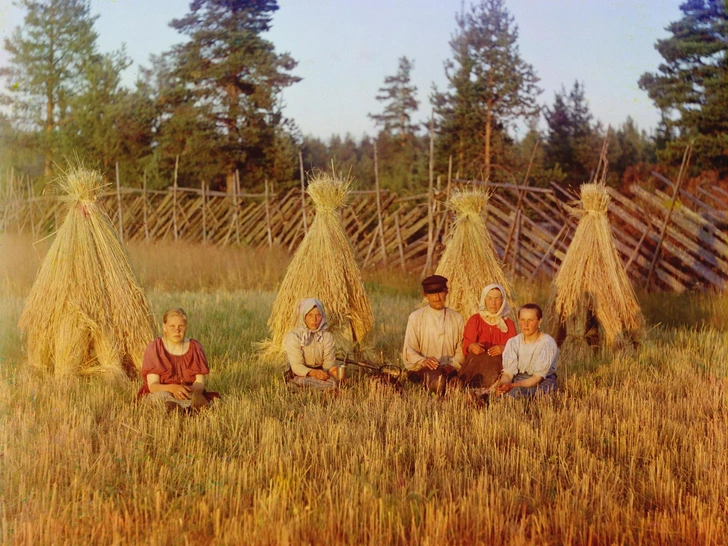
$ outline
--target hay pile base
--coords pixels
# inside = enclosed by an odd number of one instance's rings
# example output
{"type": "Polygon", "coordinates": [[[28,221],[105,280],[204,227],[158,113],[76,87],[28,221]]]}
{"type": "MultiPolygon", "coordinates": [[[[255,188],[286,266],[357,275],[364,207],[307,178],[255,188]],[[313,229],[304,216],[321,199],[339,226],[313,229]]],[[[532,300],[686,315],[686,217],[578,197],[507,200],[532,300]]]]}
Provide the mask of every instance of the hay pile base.
{"type": "Polygon", "coordinates": [[[335,335],[337,346],[348,352],[356,342],[361,342],[374,325],[373,313],[351,245],[340,219],[340,208],[344,206],[348,193],[350,182],[319,171],[312,178],[307,190],[316,208],[316,216],[307,234],[291,260],[272,309],[268,324],[271,339],[261,344],[265,356],[275,356],[280,354],[283,337],[298,325],[298,304],[302,299],[310,297],[317,298],[324,303],[330,331],[335,335]]]}
{"type": "Polygon", "coordinates": [[[480,295],[485,285],[496,283],[506,288],[508,300],[512,300],[512,289],[504,273],[502,265],[494,249],[492,241],[483,219],[482,214],[490,195],[485,192],[477,190],[460,190],[454,192],[447,205],[455,212],[455,220],[437,269],[436,273],[449,279],[449,290],[447,305],[461,313],[466,320],[478,311],[480,295]]]}
{"type": "Polygon", "coordinates": [[[644,322],[638,302],[614,243],[607,213],[610,199],[604,182],[583,184],[581,188],[581,207],[571,209],[572,215],[581,216],[575,234],[553,283],[549,302],[547,306],[547,329],[556,340],[563,339],[562,354],[576,360],[592,355],[589,339],[597,333],[600,347],[609,350],[631,346],[639,340],[644,322]]]}
{"type": "Polygon", "coordinates": [[[96,203],[96,196],[105,183],[98,172],[79,167],[71,167],[58,182],[69,208],[66,219],[58,231],[55,240],[44,259],[21,316],[19,326],[27,333],[28,357],[31,365],[46,370],[51,370],[58,376],[97,374],[113,377],[136,376],[141,367],[144,350],[154,336],[152,317],[147,299],[129,264],[128,255],[109,219],[96,203]]]}

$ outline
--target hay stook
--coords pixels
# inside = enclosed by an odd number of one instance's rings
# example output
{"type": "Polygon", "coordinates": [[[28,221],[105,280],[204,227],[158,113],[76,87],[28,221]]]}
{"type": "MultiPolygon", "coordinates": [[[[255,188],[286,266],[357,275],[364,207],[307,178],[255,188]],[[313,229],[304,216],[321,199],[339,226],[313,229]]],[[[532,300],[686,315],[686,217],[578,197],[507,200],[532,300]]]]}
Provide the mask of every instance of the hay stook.
{"type": "Polygon", "coordinates": [[[448,202],[448,206],[455,214],[454,224],[446,242],[445,249],[440,259],[436,273],[449,279],[449,289],[447,305],[462,314],[466,321],[474,314],[478,312],[480,296],[484,287],[492,283],[498,283],[506,289],[506,295],[512,308],[513,290],[504,273],[502,264],[497,255],[490,235],[484,222],[482,214],[490,196],[488,192],[476,189],[455,190],[448,202]]]}
{"type": "Polygon", "coordinates": [[[293,256],[272,308],[268,323],[271,338],[260,345],[265,355],[271,357],[280,355],[283,337],[298,325],[298,305],[302,299],[309,297],[317,298],[324,303],[330,331],[334,334],[338,347],[349,353],[355,344],[361,343],[372,327],[374,321],[372,309],[362,281],[361,272],[357,264],[352,246],[341,222],[340,209],[345,205],[348,196],[351,179],[318,171],[311,176],[307,191],[316,208],[316,215],[306,235],[293,256]]]}
{"type": "Polygon", "coordinates": [[[105,184],[99,172],[72,165],[56,182],[68,207],[67,215],[42,263],[18,324],[27,335],[28,359],[30,364],[39,369],[51,371],[57,376],[100,375],[110,378],[136,377],[141,367],[144,350],[154,335],[152,316],[147,299],[130,265],[128,255],[107,215],[96,203],[98,194],[105,184]]]}
{"type": "Polygon", "coordinates": [[[639,341],[644,323],[639,304],[614,243],[607,213],[610,198],[603,180],[581,185],[580,201],[570,207],[570,212],[580,218],[576,231],[559,270],[552,284],[550,297],[546,312],[546,329],[561,345],[562,353],[573,359],[580,359],[590,357],[596,347],[611,351],[633,346],[639,341]]]}

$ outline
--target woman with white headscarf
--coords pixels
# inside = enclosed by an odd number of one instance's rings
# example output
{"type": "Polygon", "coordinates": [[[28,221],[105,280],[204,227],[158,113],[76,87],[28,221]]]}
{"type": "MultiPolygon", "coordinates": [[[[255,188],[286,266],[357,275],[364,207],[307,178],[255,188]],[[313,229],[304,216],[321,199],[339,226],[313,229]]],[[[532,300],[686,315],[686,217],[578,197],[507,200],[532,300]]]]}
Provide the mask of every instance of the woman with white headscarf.
{"type": "Polygon", "coordinates": [[[328,326],[324,306],[318,299],[308,298],[301,301],[299,305],[299,324],[297,328],[290,332],[284,337],[283,344],[290,368],[289,379],[295,386],[325,389],[333,388],[337,386],[335,359],[335,342],[333,334],[327,331],[328,326]]]}
{"type": "Polygon", "coordinates": [[[463,353],[468,357],[459,374],[460,379],[466,384],[475,387],[489,387],[502,369],[502,357],[507,341],[517,335],[515,324],[508,316],[511,312],[507,302],[505,289],[500,284],[489,284],[482,290],[478,312],[470,317],[465,326],[463,336],[463,353]],[[491,377],[495,373],[495,378],[491,377]]]}

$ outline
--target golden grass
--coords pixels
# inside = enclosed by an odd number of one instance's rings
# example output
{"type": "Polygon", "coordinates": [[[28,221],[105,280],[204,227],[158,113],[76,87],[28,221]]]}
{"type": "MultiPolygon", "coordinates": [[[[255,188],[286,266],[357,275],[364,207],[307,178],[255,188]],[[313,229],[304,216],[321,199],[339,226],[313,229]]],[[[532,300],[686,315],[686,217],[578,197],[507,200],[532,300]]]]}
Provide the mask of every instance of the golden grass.
{"type": "MultiPolygon", "coordinates": [[[[38,261],[33,248],[1,240],[0,248],[14,247],[16,256],[1,255],[8,280],[0,290],[0,544],[438,544],[666,544],[724,545],[728,526],[726,374],[728,313],[725,293],[639,294],[649,326],[635,354],[604,355],[565,362],[558,375],[562,394],[540,402],[492,404],[487,410],[476,409],[457,393],[442,401],[410,386],[401,394],[361,382],[333,396],[287,390],[276,366],[259,362],[253,345],[267,333],[266,320],[276,293],[271,291],[219,289],[194,292],[174,288],[194,286],[200,279],[188,268],[173,280],[155,276],[149,298],[156,318],[168,307],[180,305],[190,313],[190,335],[203,343],[211,364],[210,388],[223,393],[223,403],[197,418],[179,419],[132,403],[138,384],[116,388],[92,379],[57,379],[37,374],[23,366],[22,341],[16,325],[30,281],[12,275],[35,275],[30,266],[13,269],[13,264],[38,261]]],[[[390,359],[399,354],[408,314],[419,305],[418,293],[399,291],[378,274],[368,280],[377,323],[370,334],[371,345],[390,359]]],[[[548,297],[548,285],[515,284],[521,297],[541,303],[548,297]]],[[[164,271],[168,253],[145,252],[147,271],[164,271]]],[[[277,261],[277,250],[259,259],[277,261]]],[[[398,279],[409,290],[411,278],[398,279]]]]}
{"type": "Polygon", "coordinates": [[[513,290],[503,271],[502,265],[494,249],[490,235],[483,220],[482,214],[490,195],[482,190],[456,190],[450,198],[448,205],[455,213],[455,220],[437,268],[436,274],[446,277],[449,281],[449,289],[447,305],[462,314],[465,320],[478,312],[481,292],[486,285],[493,283],[499,284],[505,288],[509,302],[513,305],[513,290]]]}
{"type": "MultiPolygon", "coordinates": [[[[136,385],[119,389],[91,380],[61,380],[33,375],[15,360],[0,367],[0,540],[4,544],[511,544],[722,544],[727,530],[725,364],[728,357],[725,334],[710,328],[651,328],[637,354],[570,363],[568,376],[561,375],[562,395],[536,403],[500,403],[479,411],[457,392],[443,401],[411,387],[400,393],[362,383],[331,396],[287,390],[275,366],[258,362],[252,345],[262,335],[274,293],[252,291],[180,294],[152,291],[149,296],[157,312],[176,301],[190,311],[191,335],[204,343],[211,365],[210,387],[224,395],[222,404],[197,418],[179,419],[132,403],[136,385]]],[[[373,296],[378,320],[372,342],[401,343],[408,312],[418,305],[418,297],[373,296]]],[[[10,320],[1,323],[8,347],[19,337],[10,320]]],[[[2,317],[12,319],[20,310],[3,299],[2,317]]]]}
{"type": "Polygon", "coordinates": [[[590,183],[581,185],[581,208],[573,208],[573,214],[580,217],[578,226],[559,270],[552,284],[550,300],[547,306],[548,329],[556,338],[559,327],[565,328],[567,334],[561,349],[586,358],[590,351],[586,340],[589,314],[594,315],[599,326],[602,347],[609,349],[627,346],[639,339],[644,322],[638,301],[614,243],[607,213],[610,198],[603,183],[590,183]]]}
{"type": "Polygon", "coordinates": [[[153,333],[150,310],[146,297],[130,266],[127,252],[105,213],[96,203],[96,198],[103,185],[103,179],[98,172],[79,167],[70,167],[57,182],[68,205],[68,213],[42,263],[18,324],[27,334],[28,360],[31,365],[64,376],[83,374],[100,374],[110,377],[134,376],[140,368],[143,352],[153,333]]]}
{"type": "Polygon", "coordinates": [[[308,232],[296,251],[288,267],[272,309],[268,323],[271,340],[263,345],[268,355],[276,354],[280,349],[283,337],[298,325],[298,304],[305,298],[316,298],[323,302],[326,311],[329,328],[336,338],[338,347],[348,347],[357,342],[362,342],[374,323],[370,301],[364,287],[360,270],[356,262],[351,244],[341,223],[340,210],[345,204],[350,184],[349,180],[333,177],[324,172],[318,172],[313,177],[307,189],[316,207],[316,215],[308,232]]]}

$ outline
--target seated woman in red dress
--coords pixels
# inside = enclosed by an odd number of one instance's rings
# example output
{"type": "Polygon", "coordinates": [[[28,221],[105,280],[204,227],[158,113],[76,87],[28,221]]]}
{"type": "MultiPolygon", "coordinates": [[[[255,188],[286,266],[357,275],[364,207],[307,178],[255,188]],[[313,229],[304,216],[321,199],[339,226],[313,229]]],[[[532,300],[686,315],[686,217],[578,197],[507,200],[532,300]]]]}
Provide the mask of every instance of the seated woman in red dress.
{"type": "Polygon", "coordinates": [[[187,323],[187,315],[182,308],[174,308],[165,312],[163,319],[163,336],[152,341],[148,346],[143,357],[142,372],[144,383],[138,394],[138,398],[144,397],[150,401],[164,402],[168,411],[191,409],[198,410],[208,405],[210,399],[219,398],[219,393],[205,392],[205,376],[210,372],[203,348],[198,341],[186,337],[187,323]]]}
{"type": "Polygon", "coordinates": [[[490,284],[484,288],[481,294],[480,305],[478,313],[471,316],[465,326],[463,336],[463,352],[467,358],[458,375],[461,381],[468,386],[475,387],[489,387],[496,379],[502,368],[502,355],[507,341],[516,336],[516,327],[512,319],[506,316],[512,313],[507,303],[505,289],[499,284],[490,284]]]}

